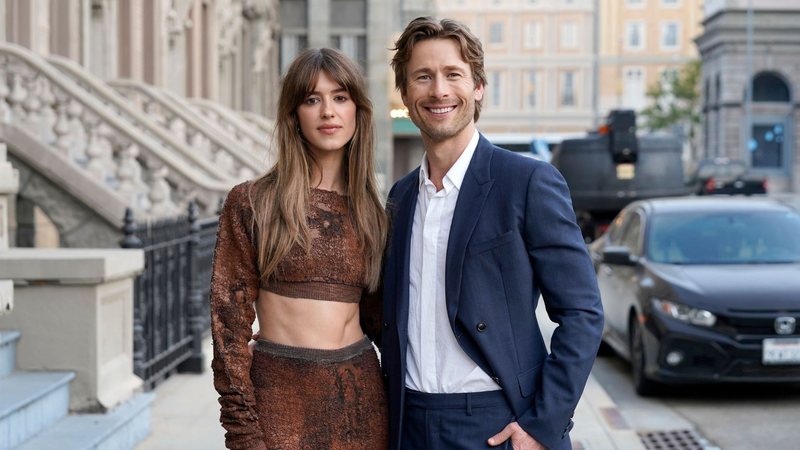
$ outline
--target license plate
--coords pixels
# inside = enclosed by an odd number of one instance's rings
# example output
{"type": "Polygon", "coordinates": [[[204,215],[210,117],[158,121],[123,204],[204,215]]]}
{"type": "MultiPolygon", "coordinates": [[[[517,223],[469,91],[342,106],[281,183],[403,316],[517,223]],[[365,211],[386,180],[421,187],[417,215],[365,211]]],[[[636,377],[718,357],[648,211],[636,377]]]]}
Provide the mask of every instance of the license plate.
{"type": "Polygon", "coordinates": [[[800,339],[763,339],[763,345],[762,362],[766,365],[791,364],[800,364],[800,339]]]}

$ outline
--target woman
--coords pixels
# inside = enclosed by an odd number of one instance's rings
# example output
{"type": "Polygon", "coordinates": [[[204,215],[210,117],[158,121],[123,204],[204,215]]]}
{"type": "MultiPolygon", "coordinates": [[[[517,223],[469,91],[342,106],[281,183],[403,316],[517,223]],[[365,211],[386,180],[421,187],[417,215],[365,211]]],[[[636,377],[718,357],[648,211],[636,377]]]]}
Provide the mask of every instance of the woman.
{"type": "Polygon", "coordinates": [[[221,413],[228,449],[381,449],[387,447],[386,402],[377,356],[359,321],[366,318],[361,294],[376,291],[388,224],[378,197],[373,170],[374,124],[364,79],[353,62],[339,52],[328,48],[303,51],[287,70],[280,93],[276,128],[277,162],[267,174],[237,186],[229,194],[221,213],[211,286],[214,385],[220,395],[221,413]],[[248,347],[252,323],[257,317],[260,334],[251,357],[248,347]]]}

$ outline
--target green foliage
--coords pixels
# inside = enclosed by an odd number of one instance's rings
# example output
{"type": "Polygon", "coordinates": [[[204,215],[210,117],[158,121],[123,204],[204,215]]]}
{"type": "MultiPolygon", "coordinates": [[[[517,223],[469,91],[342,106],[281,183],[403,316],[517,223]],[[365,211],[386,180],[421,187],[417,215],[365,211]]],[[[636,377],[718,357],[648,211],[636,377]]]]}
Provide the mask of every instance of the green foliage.
{"type": "Polygon", "coordinates": [[[681,68],[677,75],[666,83],[657,82],[648,89],[647,94],[651,104],[639,113],[644,118],[646,130],[653,131],[661,130],[672,131],[675,125],[681,125],[687,134],[691,147],[700,121],[700,87],[701,65],[699,59],[688,63],[681,68]]]}

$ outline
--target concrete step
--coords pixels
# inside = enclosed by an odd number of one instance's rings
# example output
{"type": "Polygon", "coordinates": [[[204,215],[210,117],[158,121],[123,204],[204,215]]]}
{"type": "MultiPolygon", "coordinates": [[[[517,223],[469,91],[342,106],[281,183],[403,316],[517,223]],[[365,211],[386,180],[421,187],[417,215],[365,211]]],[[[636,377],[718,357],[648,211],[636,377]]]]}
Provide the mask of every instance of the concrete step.
{"type": "Polygon", "coordinates": [[[154,393],[139,393],[123,404],[104,414],[83,414],[69,415],[34,438],[24,443],[18,450],[65,449],[80,450],[133,449],[150,434],[150,405],[155,397],[154,393]]]}
{"type": "Polygon", "coordinates": [[[0,330],[0,377],[4,377],[13,372],[16,366],[16,346],[21,334],[19,331],[13,330],[0,330]]]}
{"type": "Polygon", "coordinates": [[[69,405],[69,383],[74,377],[74,373],[60,372],[22,372],[16,371],[0,379],[0,450],[11,449],[21,444],[59,420],[67,414],[69,405]]]}

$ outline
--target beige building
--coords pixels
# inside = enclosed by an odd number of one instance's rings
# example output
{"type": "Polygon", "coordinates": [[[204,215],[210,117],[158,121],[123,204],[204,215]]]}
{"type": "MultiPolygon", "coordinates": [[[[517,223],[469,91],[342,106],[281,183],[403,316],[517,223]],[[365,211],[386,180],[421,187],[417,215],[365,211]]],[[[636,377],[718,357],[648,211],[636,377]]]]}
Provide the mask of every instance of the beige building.
{"type": "Polygon", "coordinates": [[[599,87],[598,95],[599,112],[602,117],[611,109],[622,108],[640,110],[648,104],[646,92],[653,84],[666,82],[687,62],[698,58],[698,52],[693,41],[702,31],[702,0],[600,0],[599,21],[600,25],[599,42],[599,87]]]}
{"type": "Polygon", "coordinates": [[[481,40],[484,46],[487,81],[483,110],[478,126],[486,134],[511,133],[532,134],[555,139],[561,136],[582,133],[594,123],[594,60],[595,0],[438,0],[436,14],[440,17],[448,17],[464,22],[481,40]]]}

